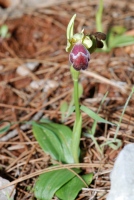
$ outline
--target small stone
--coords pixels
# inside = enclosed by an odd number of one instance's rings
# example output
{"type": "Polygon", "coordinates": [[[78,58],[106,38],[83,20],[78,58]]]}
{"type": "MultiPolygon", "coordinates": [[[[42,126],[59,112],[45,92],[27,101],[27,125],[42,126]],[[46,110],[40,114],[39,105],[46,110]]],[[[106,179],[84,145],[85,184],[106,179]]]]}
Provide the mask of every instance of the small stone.
{"type": "Polygon", "coordinates": [[[3,68],[3,65],[0,65],[0,70],[3,70],[4,66],[3,68]]]}
{"type": "Polygon", "coordinates": [[[45,83],[43,90],[43,92],[47,93],[50,89],[58,87],[59,84],[55,81],[53,80],[47,80],[45,83]]]}
{"type": "MultiPolygon", "coordinates": [[[[16,190],[14,189],[14,185],[10,186],[1,190],[0,191],[0,200],[7,200],[12,199],[13,200],[14,198],[14,194],[15,196],[16,190]],[[11,196],[9,195],[12,194],[11,196]]],[[[1,177],[0,178],[0,187],[1,187],[5,185],[10,183],[8,180],[1,177]]]]}
{"type": "Polygon", "coordinates": [[[56,81],[50,80],[36,80],[38,81],[33,81],[30,83],[30,87],[34,89],[43,89],[43,92],[47,92],[50,90],[48,89],[55,88],[59,85],[58,84],[56,81]]]}
{"type": "Polygon", "coordinates": [[[45,83],[45,81],[43,80],[36,80],[38,81],[33,81],[30,83],[30,87],[34,89],[38,89],[41,88],[42,90],[42,88],[45,83]]]}
{"type": "Polygon", "coordinates": [[[119,154],[115,162],[114,167],[110,176],[111,182],[111,187],[110,192],[107,197],[107,200],[134,200],[134,144],[129,144],[124,147],[124,148],[119,154]]]}
{"type": "Polygon", "coordinates": [[[30,63],[26,63],[20,66],[19,65],[16,71],[17,74],[21,76],[25,76],[29,74],[29,69],[31,71],[35,71],[37,68],[39,64],[40,63],[34,62],[28,62],[30,63]]]}
{"type": "Polygon", "coordinates": [[[28,62],[30,63],[26,63],[25,65],[29,70],[34,71],[36,70],[39,64],[38,62],[28,62]]]}
{"type": "Polygon", "coordinates": [[[8,0],[10,1],[10,5],[11,7],[15,7],[20,4],[20,1],[22,0],[8,0]]]}
{"type": "Polygon", "coordinates": [[[16,71],[17,74],[21,76],[25,76],[29,74],[29,71],[22,66],[19,66],[16,71]]]}

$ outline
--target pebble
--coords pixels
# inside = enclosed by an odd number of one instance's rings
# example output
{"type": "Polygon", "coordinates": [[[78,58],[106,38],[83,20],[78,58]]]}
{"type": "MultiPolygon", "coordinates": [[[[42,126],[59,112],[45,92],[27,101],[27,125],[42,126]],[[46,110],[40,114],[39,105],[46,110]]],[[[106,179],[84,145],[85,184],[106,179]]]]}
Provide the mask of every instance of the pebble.
{"type": "MultiPolygon", "coordinates": [[[[12,199],[13,200],[14,198],[15,192],[16,194],[16,190],[14,189],[14,185],[10,186],[1,190],[0,191],[0,200],[7,200],[12,199]],[[10,198],[10,194],[12,194],[11,196],[10,198]]],[[[10,183],[8,180],[1,177],[0,178],[0,187],[4,186],[5,185],[10,183]]]]}
{"type": "Polygon", "coordinates": [[[30,83],[30,87],[34,89],[43,89],[43,93],[44,91],[45,93],[49,91],[50,89],[55,88],[59,85],[58,84],[56,81],[50,80],[44,80],[42,79],[40,80],[33,81],[30,83]]]}
{"type": "Polygon", "coordinates": [[[34,62],[28,62],[30,63],[26,63],[22,65],[18,66],[17,70],[16,68],[16,73],[21,76],[27,76],[29,74],[29,70],[33,72],[34,71],[36,70],[39,64],[40,63],[34,62]]]}
{"type": "Polygon", "coordinates": [[[114,167],[110,176],[111,182],[111,188],[106,200],[134,200],[134,144],[127,144],[121,151],[117,157],[116,161],[115,162],[114,167]]]}
{"type": "Polygon", "coordinates": [[[4,68],[1,64],[0,66],[0,70],[3,70],[4,68]]]}
{"type": "Polygon", "coordinates": [[[34,89],[38,89],[41,88],[41,90],[44,84],[45,84],[45,80],[35,80],[37,81],[33,81],[30,83],[30,87],[34,89]]]}

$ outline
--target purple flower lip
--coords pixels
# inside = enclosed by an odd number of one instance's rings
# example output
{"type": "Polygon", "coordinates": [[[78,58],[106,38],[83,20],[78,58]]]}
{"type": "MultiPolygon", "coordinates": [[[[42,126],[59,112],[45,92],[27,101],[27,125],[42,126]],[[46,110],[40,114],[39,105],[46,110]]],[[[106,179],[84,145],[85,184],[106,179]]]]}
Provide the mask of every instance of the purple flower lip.
{"type": "Polygon", "coordinates": [[[74,69],[78,71],[82,69],[83,70],[87,69],[89,60],[90,60],[90,54],[84,45],[80,43],[76,43],[73,48],[71,52],[70,51],[69,59],[74,68],[74,69]]]}

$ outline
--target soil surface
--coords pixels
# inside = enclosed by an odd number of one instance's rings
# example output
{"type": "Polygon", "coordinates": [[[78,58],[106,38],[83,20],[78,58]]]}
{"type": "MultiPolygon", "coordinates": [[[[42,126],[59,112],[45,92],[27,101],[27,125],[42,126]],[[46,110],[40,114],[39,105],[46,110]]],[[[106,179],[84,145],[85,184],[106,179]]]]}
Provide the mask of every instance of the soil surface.
{"type": "MultiPolygon", "coordinates": [[[[84,28],[86,34],[96,32],[95,17],[98,7],[98,1],[90,1],[86,0],[80,1],[66,1],[58,5],[54,5],[50,7],[42,7],[32,10],[26,9],[22,17],[13,19],[8,18],[1,21],[1,27],[4,23],[9,27],[10,38],[0,38],[0,114],[1,128],[7,126],[10,121],[12,125],[8,131],[0,135],[0,161],[1,175],[12,181],[17,180],[15,185],[16,191],[15,200],[35,199],[32,189],[35,182],[39,174],[35,175],[40,169],[44,169],[51,165],[50,155],[46,155],[35,140],[30,125],[22,123],[25,121],[39,120],[43,117],[48,118],[55,122],[61,123],[62,117],[60,110],[60,105],[65,101],[70,102],[72,95],[72,91],[73,85],[69,69],[68,53],[65,52],[66,42],[66,28],[69,21],[73,14],[77,14],[75,26],[75,32],[79,32],[84,28]],[[30,70],[30,66],[35,69],[30,70]],[[28,174],[32,176],[27,178],[28,174]]],[[[99,115],[113,123],[118,123],[120,119],[123,109],[134,83],[134,45],[129,46],[112,49],[109,53],[99,52],[92,54],[88,69],[85,71],[81,71],[80,81],[83,86],[83,95],[81,99],[81,104],[85,105],[97,113],[103,97],[108,90],[108,94],[100,110],[99,115]]],[[[101,155],[90,138],[85,138],[82,134],[81,143],[81,148],[86,152],[82,162],[89,163],[90,167],[86,166],[85,172],[94,172],[94,180],[88,189],[83,189],[77,198],[77,200],[95,199],[104,200],[110,188],[110,183],[109,174],[113,166],[116,157],[124,145],[134,141],[134,95],[130,101],[123,116],[117,136],[121,141],[121,147],[115,150],[107,145],[104,148],[103,155],[101,155]]],[[[113,25],[123,25],[126,29],[128,34],[134,35],[134,5],[132,0],[112,1],[104,0],[103,29],[105,34],[113,25]]],[[[116,132],[116,127],[98,123],[95,138],[100,145],[108,140],[112,140],[116,132]]],[[[83,133],[86,127],[90,129],[94,121],[85,114],[83,114],[83,133]]],[[[75,119],[75,115],[71,115],[64,124],[72,127],[75,119]]]]}

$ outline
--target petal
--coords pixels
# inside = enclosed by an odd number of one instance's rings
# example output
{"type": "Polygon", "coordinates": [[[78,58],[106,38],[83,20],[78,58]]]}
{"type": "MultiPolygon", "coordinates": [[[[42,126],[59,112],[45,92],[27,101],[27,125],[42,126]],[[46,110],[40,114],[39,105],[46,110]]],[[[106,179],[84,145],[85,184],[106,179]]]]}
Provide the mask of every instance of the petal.
{"type": "Polygon", "coordinates": [[[88,51],[84,46],[84,45],[80,43],[76,43],[73,48],[71,52],[75,55],[76,55],[80,52],[81,52],[86,55],[90,54],[89,53],[88,51]]]}
{"type": "Polygon", "coordinates": [[[89,60],[90,60],[90,55],[88,51],[81,43],[76,43],[78,44],[75,44],[69,56],[70,61],[73,66],[76,70],[87,69],[89,60]]]}

